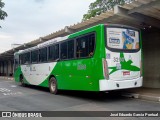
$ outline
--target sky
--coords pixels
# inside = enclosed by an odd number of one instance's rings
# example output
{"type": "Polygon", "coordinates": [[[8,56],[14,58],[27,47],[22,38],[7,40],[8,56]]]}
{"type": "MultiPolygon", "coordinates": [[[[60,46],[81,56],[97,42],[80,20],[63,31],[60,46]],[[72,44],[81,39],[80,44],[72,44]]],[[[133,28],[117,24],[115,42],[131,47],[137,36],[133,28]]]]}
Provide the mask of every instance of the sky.
{"type": "Polygon", "coordinates": [[[0,26],[3,28],[0,28],[0,53],[1,53],[12,48],[11,45],[14,44],[23,44],[36,39],[40,37],[42,37],[58,30],[62,29],[66,26],[72,25],[78,22],[82,22],[81,21],[83,17],[83,14],[87,13],[89,6],[90,3],[96,1],[94,0],[1,0],[5,3],[5,7],[2,9],[7,12],[8,16],[4,21],[0,21],[0,26]]]}

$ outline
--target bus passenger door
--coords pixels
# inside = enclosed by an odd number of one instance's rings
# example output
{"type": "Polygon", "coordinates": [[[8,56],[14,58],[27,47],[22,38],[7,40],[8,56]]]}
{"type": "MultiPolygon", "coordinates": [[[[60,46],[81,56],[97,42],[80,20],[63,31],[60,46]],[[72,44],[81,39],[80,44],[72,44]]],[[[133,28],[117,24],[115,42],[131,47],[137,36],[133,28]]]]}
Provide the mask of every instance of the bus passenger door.
{"type": "Polygon", "coordinates": [[[75,77],[76,75],[75,79],[75,83],[77,87],[78,90],[92,90],[92,85],[93,81],[91,80],[93,80],[92,76],[93,72],[94,69],[92,67],[94,63],[93,54],[94,56],[95,42],[95,34],[93,33],[89,34],[83,36],[76,39],[76,59],[73,64],[74,72],[73,70],[75,77]]]}

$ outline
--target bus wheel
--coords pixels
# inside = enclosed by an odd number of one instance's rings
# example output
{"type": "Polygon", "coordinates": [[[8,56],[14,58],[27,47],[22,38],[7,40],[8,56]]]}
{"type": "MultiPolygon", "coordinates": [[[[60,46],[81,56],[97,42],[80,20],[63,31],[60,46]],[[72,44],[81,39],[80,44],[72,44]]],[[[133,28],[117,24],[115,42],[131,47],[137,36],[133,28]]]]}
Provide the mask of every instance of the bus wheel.
{"type": "Polygon", "coordinates": [[[25,87],[24,79],[22,75],[20,77],[20,85],[24,87],[25,87]]]}
{"type": "Polygon", "coordinates": [[[57,94],[58,91],[57,86],[57,82],[55,78],[53,77],[51,77],[49,81],[49,87],[50,93],[55,94],[57,94]]]}

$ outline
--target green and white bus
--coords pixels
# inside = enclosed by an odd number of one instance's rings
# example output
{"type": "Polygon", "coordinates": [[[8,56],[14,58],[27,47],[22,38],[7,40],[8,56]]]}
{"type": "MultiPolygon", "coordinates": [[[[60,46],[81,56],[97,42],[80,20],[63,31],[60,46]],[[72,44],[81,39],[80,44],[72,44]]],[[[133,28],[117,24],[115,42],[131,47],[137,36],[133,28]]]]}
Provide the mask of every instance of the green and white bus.
{"type": "Polygon", "coordinates": [[[59,37],[46,42],[40,44],[34,47],[19,51],[14,54],[14,77],[16,82],[20,82],[22,86],[26,84],[35,85],[49,88],[51,93],[56,94],[58,90],[72,90],[95,91],[106,91],[122,89],[140,87],[142,86],[143,75],[142,74],[142,42],[140,32],[140,30],[133,27],[123,25],[103,24],[98,25],[94,26],[69,35],[64,37],[59,37]]]}

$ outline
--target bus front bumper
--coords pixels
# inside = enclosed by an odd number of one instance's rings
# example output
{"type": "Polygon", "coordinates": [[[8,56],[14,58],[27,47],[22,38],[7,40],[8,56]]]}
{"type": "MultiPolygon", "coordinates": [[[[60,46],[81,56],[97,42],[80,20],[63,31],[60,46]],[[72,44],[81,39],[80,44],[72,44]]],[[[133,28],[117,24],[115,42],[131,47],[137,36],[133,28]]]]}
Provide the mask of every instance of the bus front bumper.
{"type": "Polygon", "coordinates": [[[129,80],[100,80],[99,83],[99,90],[102,91],[116,90],[121,89],[134,88],[143,86],[142,85],[143,77],[138,77],[140,78],[129,80]]]}

